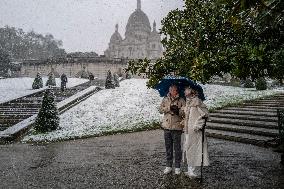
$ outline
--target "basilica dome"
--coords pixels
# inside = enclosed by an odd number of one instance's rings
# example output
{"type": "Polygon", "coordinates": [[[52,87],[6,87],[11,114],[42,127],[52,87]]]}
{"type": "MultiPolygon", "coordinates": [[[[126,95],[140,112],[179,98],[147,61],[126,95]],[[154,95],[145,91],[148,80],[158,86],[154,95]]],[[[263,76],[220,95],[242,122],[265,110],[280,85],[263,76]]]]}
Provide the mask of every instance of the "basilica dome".
{"type": "Polygon", "coordinates": [[[118,31],[118,24],[116,24],[116,30],[114,34],[113,32],[113,36],[112,34],[110,41],[112,43],[120,43],[122,40],[122,38],[119,32],[118,31]]]}
{"type": "Polygon", "coordinates": [[[128,22],[126,28],[126,36],[129,35],[130,35],[135,32],[140,31],[149,33],[151,32],[151,28],[149,19],[147,15],[141,10],[141,3],[140,5],[138,1],[138,6],[136,10],[131,14],[128,20],[128,22]]]}
{"type": "Polygon", "coordinates": [[[148,16],[142,11],[141,6],[141,0],[137,0],[137,7],[133,13],[130,16],[128,20],[125,32],[125,36],[123,39],[118,30],[118,25],[117,23],[115,31],[112,35],[108,47],[104,53],[106,57],[111,58],[118,58],[139,59],[147,58],[152,59],[156,59],[162,57],[163,53],[163,48],[161,42],[161,38],[160,34],[156,31],[156,22],[153,23],[153,30],[152,30],[148,16]]]}

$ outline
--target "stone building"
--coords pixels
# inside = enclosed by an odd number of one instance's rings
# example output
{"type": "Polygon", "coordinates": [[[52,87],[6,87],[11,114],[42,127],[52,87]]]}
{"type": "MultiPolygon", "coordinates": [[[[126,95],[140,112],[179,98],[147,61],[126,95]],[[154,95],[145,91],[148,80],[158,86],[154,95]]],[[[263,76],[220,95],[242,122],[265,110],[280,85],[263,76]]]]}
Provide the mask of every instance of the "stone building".
{"type": "Polygon", "coordinates": [[[82,57],[80,54],[76,53],[70,58],[59,58],[53,61],[48,62],[39,60],[26,60],[19,64],[20,68],[16,76],[35,77],[39,71],[43,76],[47,76],[49,73],[53,73],[57,77],[64,73],[69,77],[81,77],[92,73],[95,77],[102,78],[106,78],[107,71],[111,69],[112,73],[117,73],[121,75],[125,75],[125,69],[130,58],[131,59],[148,58],[153,60],[162,56],[163,52],[163,48],[161,42],[161,37],[157,30],[155,20],[152,28],[151,28],[148,16],[141,10],[141,0],[137,0],[137,9],[130,15],[126,28],[125,39],[120,35],[118,25],[116,25],[114,34],[111,37],[109,47],[105,52],[105,56],[82,57]]]}
{"type": "Polygon", "coordinates": [[[115,33],[111,36],[108,49],[104,53],[106,57],[111,58],[121,58],[138,59],[142,58],[157,59],[163,55],[163,48],[161,42],[161,35],[157,32],[155,20],[153,24],[153,28],[151,28],[150,22],[148,16],[142,11],[141,6],[141,0],[137,0],[137,8],[130,16],[126,27],[125,38],[123,39],[118,30],[119,30],[118,23],[115,27],[115,33]]]}

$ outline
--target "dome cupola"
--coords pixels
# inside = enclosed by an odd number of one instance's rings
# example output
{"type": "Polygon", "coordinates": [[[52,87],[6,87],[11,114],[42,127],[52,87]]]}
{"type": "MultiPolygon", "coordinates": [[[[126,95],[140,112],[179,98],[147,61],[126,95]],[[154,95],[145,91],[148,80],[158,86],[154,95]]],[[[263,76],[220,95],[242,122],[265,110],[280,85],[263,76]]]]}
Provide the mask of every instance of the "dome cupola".
{"type": "Polygon", "coordinates": [[[115,32],[111,37],[110,42],[113,43],[120,43],[122,40],[122,38],[119,32],[118,31],[118,24],[116,24],[115,28],[115,32]]]}
{"type": "Polygon", "coordinates": [[[135,32],[144,32],[148,34],[150,34],[151,30],[151,28],[148,16],[142,11],[141,6],[141,0],[137,0],[137,8],[131,15],[128,20],[127,26],[126,27],[126,31],[125,35],[128,36],[134,35],[135,32]]]}

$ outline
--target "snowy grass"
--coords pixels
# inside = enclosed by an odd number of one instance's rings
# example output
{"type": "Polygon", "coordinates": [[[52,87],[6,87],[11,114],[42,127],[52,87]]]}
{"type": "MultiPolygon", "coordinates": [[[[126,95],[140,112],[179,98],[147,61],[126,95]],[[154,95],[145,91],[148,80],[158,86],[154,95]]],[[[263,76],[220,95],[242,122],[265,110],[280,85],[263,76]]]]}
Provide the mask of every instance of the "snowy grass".
{"type": "Polygon", "coordinates": [[[278,93],[284,93],[284,88],[271,89],[271,90],[258,91],[252,88],[245,88],[228,86],[214,85],[203,85],[204,91],[206,98],[205,103],[211,111],[212,110],[217,109],[230,105],[238,104],[244,101],[247,101],[262,98],[268,96],[274,95],[278,93]]]}
{"type": "MultiPolygon", "coordinates": [[[[36,92],[40,90],[32,90],[32,84],[34,80],[34,78],[23,77],[21,78],[13,78],[1,79],[0,82],[0,103],[1,103],[15,99],[36,92]]],[[[88,81],[89,80],[84,79],[74,78],[69,78],[68,80],[67,87],[72,87],[88,81]]],[[[56,83],[59,88],[60,85],[60,79],[56,77],[56,83]]],[[[47,80],[48,79],[44,77],[43,80],[44,86],[47,80]]]]}
{"type": "MultiPolygon", "coordinates": [[[[147,89],[146,84],[147,80],[139,79],[132,79],[123,81],[120,88],[100,91],[59,117],[61,118],[60,125],[61,129],[45,134],[39,134],[35,135],[31,134],[27,136],[23,139],[24,142],[31,141],[41,142],[58,141],[70,139],[85,138],[91,136],[97,136],[122,132],[126,132],[143,130],[157,128],[159,124],[152,124],[160,122],[162,115],[158,113],[158,108],[162,100],[157,91],[151,89],[147,89]]],[[[235,87],[215,85],[205,85],[203,87],[207,99],[205,102],[211,110],[239,102],[245,100],[250,100],[279,93],[284,91],[283,89],[279,89],[262,91],[256,91],[252,89],[247,89],[235,87]]]]}

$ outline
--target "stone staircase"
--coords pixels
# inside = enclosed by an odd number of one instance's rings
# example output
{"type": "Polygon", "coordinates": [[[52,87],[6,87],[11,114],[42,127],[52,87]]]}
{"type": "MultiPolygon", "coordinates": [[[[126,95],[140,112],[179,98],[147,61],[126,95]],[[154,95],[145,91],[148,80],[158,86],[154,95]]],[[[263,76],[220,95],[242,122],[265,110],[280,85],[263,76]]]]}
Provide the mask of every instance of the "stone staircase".
{"type": "Polygon", "coordinates": [[[266,147],[274,147],[276,144],[277,146],[276,139],[279,133],[277,113],[277,108],[284,108],[284,94],[279,94],[273,96],[249,102],[245,102],[238,106],[234,107],[228,107],[220,109],[215,111],[210,114],[210,118],[207,124],[206,134],[210,137],[246,143],[266,147]]]}
{"type": "MultiPolygon", "coordinates": [[[[42,97],[43,97],[45,91],[41,91],[36,93],[35,93],[4,103],[0,104],[0,131],[3,131],[12,126],[38,113],[39,110],[41,106],[42,97]]],[[[99,85],[99,86],[103,85],[103,81],[97,80],[99,81],[88,82],[81,84],[71,88],[67,88],[63,93],[60,89],[61,88],[53,88],[56,103],[60,102],[85,89],[86,89],[92,85],[99,85]]]]}

